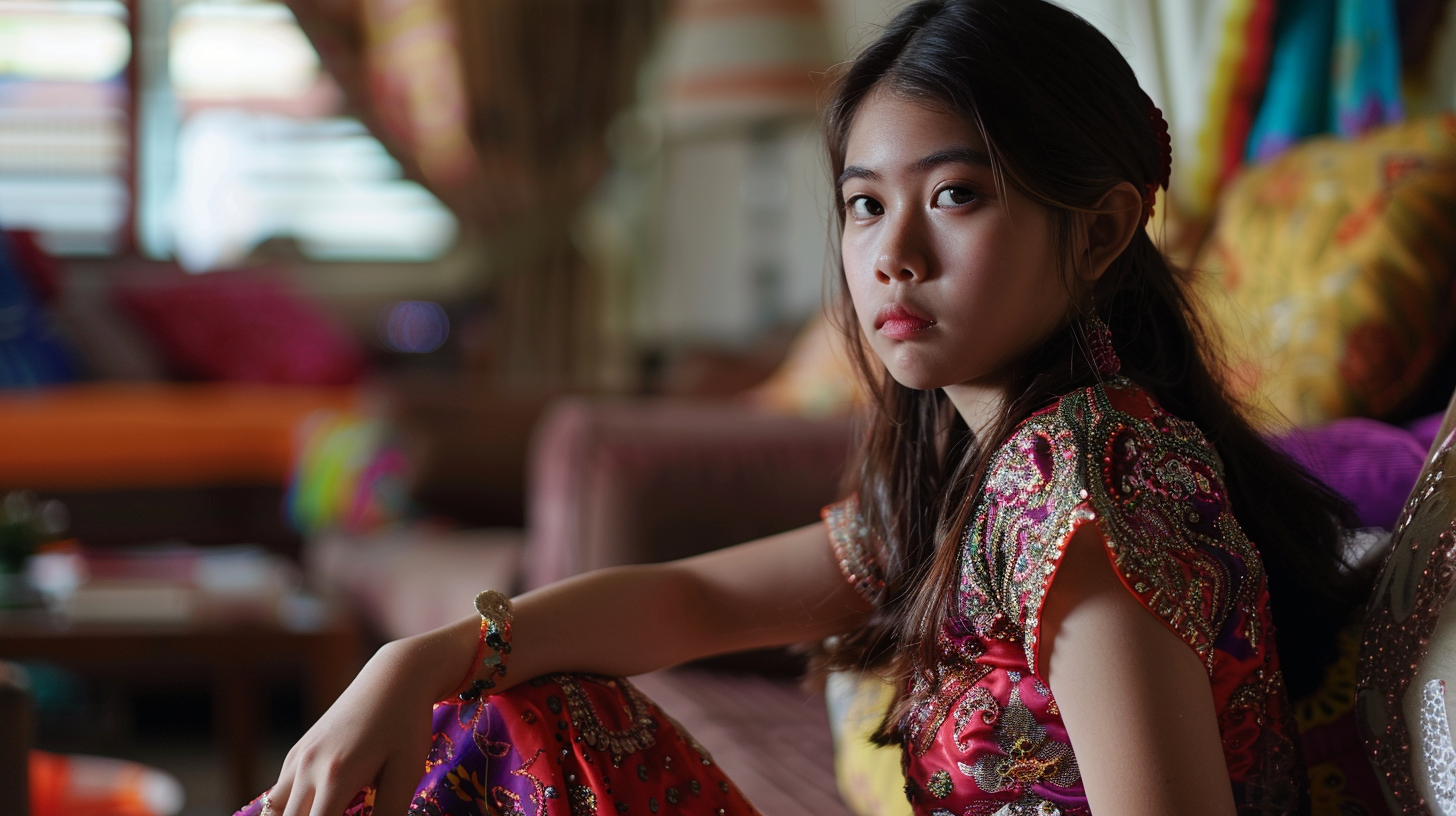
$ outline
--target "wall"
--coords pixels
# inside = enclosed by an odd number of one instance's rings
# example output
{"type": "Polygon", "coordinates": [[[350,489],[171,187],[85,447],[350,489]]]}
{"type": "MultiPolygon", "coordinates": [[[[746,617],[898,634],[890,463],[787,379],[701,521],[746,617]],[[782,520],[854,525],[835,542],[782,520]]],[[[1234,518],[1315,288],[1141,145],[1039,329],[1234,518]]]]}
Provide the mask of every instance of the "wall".
{"type": "MultiPolygon", "coordinates": [[[[747,135],[663,146],[656,186],[657,206],[631,296],[629,334],[650,345],[701,343],[729,346],[747,344],[774,322],[801,321],[820,308],[831,244],[829,175],[816,122],[804,122],[777,133],[768,149],[784,172],[777,190],[750,189],[753,143],[747,135]],[[752,202],[766,196],[781,196],[784,221],[769,239],[778,241],[782,275],[773,309],[766,309],[755,271],[764,248],[755,245],[750,217],[752,202]]],[[[822,0],[836,60],[854,52],[905,0],[822,0]]]]}

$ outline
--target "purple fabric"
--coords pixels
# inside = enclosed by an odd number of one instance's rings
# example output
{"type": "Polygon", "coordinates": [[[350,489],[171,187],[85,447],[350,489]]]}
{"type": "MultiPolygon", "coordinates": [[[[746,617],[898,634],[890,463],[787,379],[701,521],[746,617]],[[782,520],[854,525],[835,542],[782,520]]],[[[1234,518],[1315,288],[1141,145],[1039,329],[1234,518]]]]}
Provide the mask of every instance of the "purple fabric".
{"type": "Polygon", "coordinates": [[[1408,423],[1405,428],[1425,451],[1429,451],[1434,442],[1436,436],[1445,417],[1444,413],[1435,413],[1408,423]]]}
{"type": "MultiPolygon", "coordinates": [[[[409,816],[572,816],[618,814],[719,814],[723,816],[761,816],[699,743],[682,732],[675,721],[625,679],[580,674],[542,676],[495,695],[435,704],[432,745],[423,765],[424,773],[408,811],[409,816]]],[[[343,811],[343,816],[373,816],[375,790],[366,786],[343,811]]],[[[261,796],[237,812],[236,816],[264,816],[261,796]]]]}
{"type": "MultiPolygon", "coordinates": [[[[1419,430],[1409,430],[1370,419],[1348,418],[1310,429],[1301,429],[1270,439],[1274,446],[1292,458],[1353,504],[1363,526],[1392,528],[1407,497],[1421,471],[1430,439],[1422,440],[1419,430]]],[[[1433,437],[1441,419],[1438,414],[1428,436],[1433,437]]]]}

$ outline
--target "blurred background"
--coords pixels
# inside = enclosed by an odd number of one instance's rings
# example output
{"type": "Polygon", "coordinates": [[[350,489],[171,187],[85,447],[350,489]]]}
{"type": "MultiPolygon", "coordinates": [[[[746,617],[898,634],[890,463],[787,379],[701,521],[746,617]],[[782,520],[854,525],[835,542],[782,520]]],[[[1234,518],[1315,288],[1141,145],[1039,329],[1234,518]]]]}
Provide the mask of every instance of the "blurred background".
{"type": "MultiPolygon", "coordinates": [[[[480,588],[527,589],[592,567],[676,557],[809,523],[836,494],[859,392],[823,314],[835,244],[829,182],[816,117],[832,73],[905,3],[889,0],[0,0],[0,520],[0,655],[19,694],[0,727],[0,788],[29,785],[32,813],[229,814],[273,779],[283,754],[379,643],[463,617],[480,588]]],[[[1357,415],[1403,424],[1440,408],[1452,384],[1456,124],[1456,22],[1440,0],[1073,0],[1123,51],[1171,124],[1175,171],[1152,228],[1170,255],[1207,271],[1235,301],[1239,382],[1295,427],[1357,415]],[[1398,183],[1425,196],[1363,250],[1377,259],[1330,259],[1307,246],[1291,261],[1236,229],[1310,229],[1309,201],[1378,221],[1399,204],[1398,183]],[[1268,280],[1259,258],[1284,259],[1278,277],[1314,299],[1236,283],[1268,280]],[[1290,373],[1329,381],[1312,389],[1290,373]]],[[[879,812],[835,787],[827,723],[822,740],[817,782],[759,764],[756,801],[769,812],[879,812]]],[[[785,655],[756,655],[706,669],[674,689],[719,731],[726,763],[765,726],[692,696],[739,671],[759,680],[795,671],[785,655]]],[[[762,695],[799,693],[767,680],[762,695]]]]}

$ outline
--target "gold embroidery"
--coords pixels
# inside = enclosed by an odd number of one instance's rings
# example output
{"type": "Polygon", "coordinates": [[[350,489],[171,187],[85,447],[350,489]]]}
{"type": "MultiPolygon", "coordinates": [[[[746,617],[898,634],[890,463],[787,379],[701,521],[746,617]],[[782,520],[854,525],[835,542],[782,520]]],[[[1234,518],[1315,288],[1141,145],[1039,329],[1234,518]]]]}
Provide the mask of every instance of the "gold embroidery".
{"type": "Polygon", "coordinates": [[[972,765],[958,763],[960,770],[972,778],[983,792],[992,793],[1023,788],[1034,783],[1045,783],[1065,788],[1078,784],[1080,780],[1079,770],[1070,745],[1050,738],[1045,729],[1021,700],[1019,688],[1013,683],[1011,697],[994,730],[1003,755],[985,754],[972,765]]]}
{"type": "Polygon", "coordinates": [[[647,698],[624,678],[588,677],[581,675],[558,675],[550,678],[558,683],[566,700],[568,713],[572,724],[586,745],[597,751],[609,753],[614,767],[620,767],[622,760],[627,756],[657,744],[654,734],[657,724],[647,698]],[[625,729],[614,731],[606,728],[597,714],[590,699],[581,685],[582,680],[618,687],[626,705],[624,713],[631,725],[625,729]]]}
{"type": "Polygon", "coordinates": [[[886,585],[870,533],[860,514],[857,497],[853,496],[824,508],[821,514],[828,529],[831,545],[841,570],[855,590],[872,605],[878,607],[883,601],[886,585]]]}

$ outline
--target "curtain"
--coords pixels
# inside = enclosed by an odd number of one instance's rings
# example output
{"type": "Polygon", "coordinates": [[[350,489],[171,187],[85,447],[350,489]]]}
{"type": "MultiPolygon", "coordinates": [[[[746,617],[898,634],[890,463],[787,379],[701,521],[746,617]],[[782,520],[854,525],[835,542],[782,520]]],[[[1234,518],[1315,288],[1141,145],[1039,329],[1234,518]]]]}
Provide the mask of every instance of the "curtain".
{"type": "Polygon", "coordinates": [[[617,113],[633,99],[640,67],[661,27],[667,0],[289,0],[297,18],[341,88],[349,106],[403,165],[406,174],[425,185],[465,222],[485,236],[491,263],[500,374],[516,382],[553,386],[589,384],[602,361],[602,286],[571,240],[574,217],[609,164],[604,134],[617,113]]]}
{"type": "Polygon", "coordinates": [[[1160,107],[1169,123],[1174,165],[1169,191],[1170,208],[1181,220],[1198,224],[1211,216],[1222,184],[1238,170],[1266,74],[1271,49],[1275,10],[1275,0],[1069,0],[1065,4],[1100,28],[1124,53],[1146,91],[1160,107]]]}
{"type": "Polygon", "coordinates": [[[1246,162],[1268,159],[1302,138],[1328,132],[1352,137],[1378,125],[1399,120],[1407,112],[1422,114],[1456,106],[1456,22],[1448,12],[1449,0],[1063,0],[1064,4],[1098,26],[1121,50],[1169,122],[1174,164],[1168,204],[1164,248],[1183,261],[1191,259],[1216,208],[1223,186],[1246,162]]]}
{"type": "Polygon", "coordinates": [[[1262,161],[1274,157],[1303,138],[1324,132],[1353,137],[1379,125],[1402,120],[1404,112],[1401,96],[1401,43],[1398,35],[1396,9],[1392,0],[1286,0],[1280,11],[1275,37],[1276,44],[1268,84],[1247,150],[1249,160],[1262,161]]]}

